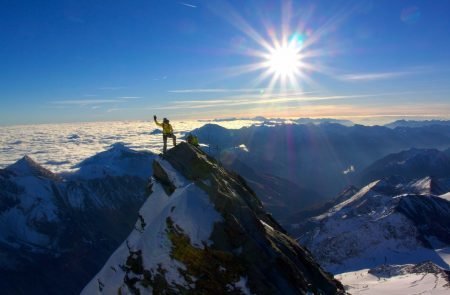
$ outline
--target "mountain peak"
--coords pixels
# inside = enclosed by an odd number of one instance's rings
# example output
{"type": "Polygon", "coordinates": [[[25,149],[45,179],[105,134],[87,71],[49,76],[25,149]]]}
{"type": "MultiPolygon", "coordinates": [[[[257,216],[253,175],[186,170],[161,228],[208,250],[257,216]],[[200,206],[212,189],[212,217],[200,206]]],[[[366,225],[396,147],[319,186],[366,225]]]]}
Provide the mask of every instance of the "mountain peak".
{"type": "Polygon", "coordinates": [[[55,180],[59,179],[59,176],[58,176],[49,170],[43,167],[27,155],[26,155],[13,164],[7,167],[6,170],[10,171],[14,173],[19,176],[35,176],[54,179],[55,180]]]}
{"type": "Polygon", "coordinates": [[[121,176],[126,175],[143,177],[148,178],[151,174],[151,163],[155,156],[153,153],[145,151],[135,151],[128,147],[123,143],[119,142],[114,144],[107,150],[99,153],[75,165],[74,168],[78,168],[78,171],[73,176],[88,179],[94,179],[106,176],[121,176]]]}
{"type": "Polygon", "coordinates": [[[132,293],[134,289],[147,293],[209,293],[219,290],[235,294],[296,294],[308,292],[330,294],[343,294],[344,290],[341,284],[333,279],[315,263],[309,252],[284,233],[281,227],[264,209],[260,201],[239,175],[228,172],[218,163],[199,149],[185,143],[181,143],[169,151],[162,157],[154,160],[153,167],[155,180],[152,185],[152,192],[140,212],[140,218],[136,224],[136,229],[108,261],[106,265],[84,290],[86,294],[98,291],[132,293]]]}

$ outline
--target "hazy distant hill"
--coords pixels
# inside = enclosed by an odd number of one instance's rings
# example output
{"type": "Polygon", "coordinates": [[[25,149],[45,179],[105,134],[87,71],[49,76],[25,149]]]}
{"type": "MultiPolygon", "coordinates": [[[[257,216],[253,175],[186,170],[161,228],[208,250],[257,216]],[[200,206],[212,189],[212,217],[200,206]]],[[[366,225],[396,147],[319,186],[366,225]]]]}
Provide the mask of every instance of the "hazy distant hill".
{"type": "Polygon", "coordinates": [[[398,120],[384,125],[384,126],[389,128],[404,127],[409,127],[411,128],[428,126],[437,125],[441,125],[450,126],[450,121],[444,120],[426,120],[422,121],[406,120],[398,120]]]}
{"type": "Polygon", "coordinates": [[[299,124],[320,124],[327,123],[340,124],[346,126],[351,126],[355,125],[352,121],[348,120],[337,119],[327,118],[320,118],[316,119],[306,118],[300,118],[298,119],[293,121],[299,124]]]}
{"type": "MultiPolygon", "coordinates": [[[[271,122],[284,123],[288,121],[294,122],[298,124],[314,124],[331,123],[340,124],[346,126],[351,126],[355,124],[352,121],[348,120],[335,119],[331,118],[300,118],[291,120],[282,118],[266,118],[262,116],[255,116],[257,117],[240,118],[234,117],[217,119],[211,120],[214,122],[227,122],[239,120],[246,120],[264,122],[271,122]]],[[[210,122],[210,120],[198,120],[201,121],[206,121],[210,122]]]]}
{"type": "Polygon", "coordinates": [[[409,149],[409,150],[398,153],[391,154],[377,161],[362,171],[359,181],[362,186],[372,181],[394,175],[399,175],[410,180],[427,176],[440,177],[450,177],[450,157],[444,152],[434,149],[409,149]]]}

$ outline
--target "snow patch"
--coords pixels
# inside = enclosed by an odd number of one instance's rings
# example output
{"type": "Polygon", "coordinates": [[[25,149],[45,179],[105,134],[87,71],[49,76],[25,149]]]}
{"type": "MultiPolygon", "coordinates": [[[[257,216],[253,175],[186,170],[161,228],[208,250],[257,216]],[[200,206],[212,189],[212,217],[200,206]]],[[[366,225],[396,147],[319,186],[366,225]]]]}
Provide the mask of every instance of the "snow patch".
{"type": "Polygon", "coordinates": [[[98,293],[98,281],[103,282],[103,294],[113,294],[120,288],[124,288],[123,281],[125,274],[120,268],[126,261],[131,251],[142,250],[143,268],[156,270],[159,264],[166,271],[165,276],[169,284],[174,285],[189,286],[178,270],[185,269],[184,265],[170,257],[172,245],[167,233],[167,218],[171,219],[176,227],[181,229],[190,239],[192,246],[201,248],[204,243],[211,245],[210,237],[215,223],[222,221],[221,215],[216,211],[207,194],[193,183],[189,182],[176,172],[167,162],[158,160],[166,171],[177,183],[177,188],[169,197],[159,183],[153,184],[153,192],[140,210],[140,215],[145,223],[144,227],[141,220],[137,222],[134,230],[127,239],[113,254],[102,269],[83,290],[81,294],[91,294],[98,293]]]}
{"type": "Polygon", "coordinates": [[[444,199],[448,201],[450,201],[450,192],[447,193],[442,195],[437,196],[440,198],[444,199]]]}
{"type": "Polygon", "coordinates": [[[273,227],[269,225],[262,220],[259,220],[264,227],[270,231],[274,231],[273,227]]]}
{"type": "Polygon", "coordinates": [[[179,188],[187,185],[187,184],[191,182],[188,180],[174,169],[171,165],[170,163],[165,160],[158,158],[156,160],[167,174],[172,184],[177,188],[179,188]]]}
{"type": "Polygon", "coordinates": [[[234,284],[235,287],[240,288],[243,294],[248,295],[252,295],[252,294],[247,286],[247,278],[242,276],[238,282],[234,284]]]}

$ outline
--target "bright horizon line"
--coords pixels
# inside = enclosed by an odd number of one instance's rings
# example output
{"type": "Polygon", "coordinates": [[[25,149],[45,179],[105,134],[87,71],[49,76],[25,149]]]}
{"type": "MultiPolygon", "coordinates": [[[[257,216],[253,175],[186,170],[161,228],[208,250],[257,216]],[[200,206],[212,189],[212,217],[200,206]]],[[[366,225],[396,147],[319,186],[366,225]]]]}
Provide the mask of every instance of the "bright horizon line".
{"type": "MultiPolygon", "coordinates": [[[[200,118],[196,119],[188,118],[181,118],[174,116],[176,119],[169,119],[173,122],[190,121],[200,122],[205,121],[226,120],[251,120],[257,117],[262,117],[269,120],[284,120],[315,119],[313,120],[322,119],[326,119],[347,120],[359,125],[372,126],[378,125],[382,126],[399,120],[420,121],[440,120],[441,121],[450,121],[450,115],[436,114],[391,114],[388,113],[384,114],[362,115],[350,115],[320,116],[321,115],[313,116],[280,116],[270,117],[262,115],[235,116],[228,116],[209,118],[200,118]],[[363,124],[368,120],[378,118],[391,118],[393,119],[388,119],[371,124],[363,124]],[[366,119],[366,121],[358,121],[357,119],[363,120],[366,119]]],[[[26,123],[22,124],[0,124],[0,128],[27,126],[46,125],[80,124],[118,122],[153,122],[152,114],[148,119],[121,119],[115,120],[107,119],[71,121],[57,122],[26,123]]]]}

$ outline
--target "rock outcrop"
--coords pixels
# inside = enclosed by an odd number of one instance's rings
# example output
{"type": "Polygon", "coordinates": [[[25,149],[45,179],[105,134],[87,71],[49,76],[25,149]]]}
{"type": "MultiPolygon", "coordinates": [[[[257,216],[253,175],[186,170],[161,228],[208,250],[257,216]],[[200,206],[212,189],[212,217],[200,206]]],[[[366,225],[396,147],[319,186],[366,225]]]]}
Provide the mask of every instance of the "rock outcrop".
{"type": "Polygon", "coordinates": [[[228,172],[212,158],[193,146],[181,143],[153,163],[154,179],[151,195],[140,211],[140,216],[134,230],[127,239],[110,258],[98,275],[93,278],[82,294],[112,293],[129,294],[213,294],[343,294],[344,290],[341,284],[320,268],[308,251],[287,235],[283,229],[264,209],[258,198],[239,175],[228,172]]]}

